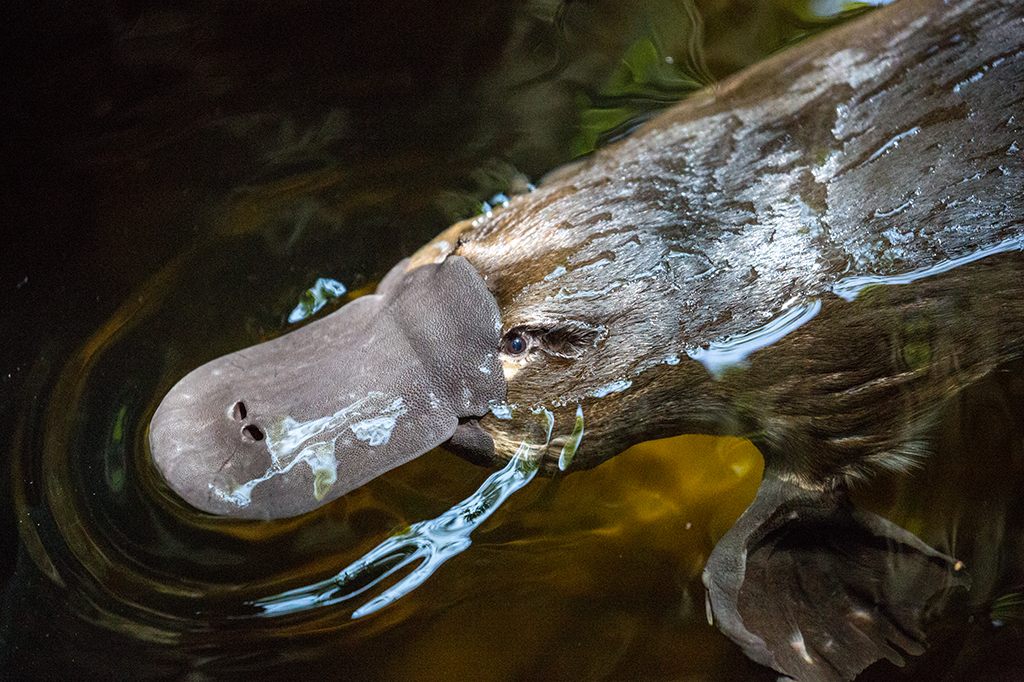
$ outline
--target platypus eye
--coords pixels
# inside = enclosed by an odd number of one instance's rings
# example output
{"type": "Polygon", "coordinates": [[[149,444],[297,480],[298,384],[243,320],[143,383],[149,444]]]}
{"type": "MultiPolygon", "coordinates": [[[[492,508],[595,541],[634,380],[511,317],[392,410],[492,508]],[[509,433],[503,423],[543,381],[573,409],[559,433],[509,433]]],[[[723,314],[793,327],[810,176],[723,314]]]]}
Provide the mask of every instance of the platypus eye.
{"type": "Polygon", "coordinates": [[[501,351],[506,358],[520,363],[526,360],[526,354],[540,351],[550,356],[568,359],[577,358],[589,348],[595,347],[604,334],[603,329],[580,321],[570,320],[554,322],[547,324],[534,324],[518,326],[506,332],[501,343],[501,351]]]}
{"type": "Polygon", "coordinates": [[[516,333],[505,338],[503,345],[503,351],[509,355],[516,356],[520,355],[528,349],[529,344],[526,338],[521,334],[516,333]]]}

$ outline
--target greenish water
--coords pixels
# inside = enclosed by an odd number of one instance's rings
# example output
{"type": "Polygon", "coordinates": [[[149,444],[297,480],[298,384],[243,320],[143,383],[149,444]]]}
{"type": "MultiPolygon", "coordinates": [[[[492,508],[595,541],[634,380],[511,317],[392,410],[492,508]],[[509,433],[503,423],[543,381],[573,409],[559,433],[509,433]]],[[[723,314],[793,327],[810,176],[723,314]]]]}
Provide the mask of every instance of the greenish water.
{"type": "MultiPolygon", "coordinates": [[[[754,496],[761,458],[745,440],[688,437],[640,446],[593,471],[529,481],[473,531],[471,547],[453,556],[417,589],[374,613],[353,619],[359,600],[268,615],[261,602],[326,581],[395,534],[454,509],[493,474],[435,450],[310,515],[272,523],[228,522],[196,514],[170,493],[146,462],[146,426],[161,396],[192,366],[288,330],[288,316],[320,276],[343,283],[349,292],[321,312],[364,292],[392,264],[499,192],[512,193],[705,83],[762,58],[828,23],[794,2],[423,3],[396,6],[212,5],[208,8],[15,5],[8,42],[24,56],[3,112],[13,151],[2,194],[18,236],[4,253],[3,419],[9,435],[5,474],[0,678],[18,680],[293,680],[773,680],[706,622],[700,574],[712,548],[754,496]]],[[[944,416],[937,450],[920,471],[863,489],[864,502],[967,564],[974,580],[970,603],[936,625],[933,652],[909,666],[904,679],[1013,679],[1019,665],[1023,539],[1024,431],[1019,367],[965,394],[944,416]]],[[[892,680],[896,670],[879,666],[863,679],[892,680]]]]}

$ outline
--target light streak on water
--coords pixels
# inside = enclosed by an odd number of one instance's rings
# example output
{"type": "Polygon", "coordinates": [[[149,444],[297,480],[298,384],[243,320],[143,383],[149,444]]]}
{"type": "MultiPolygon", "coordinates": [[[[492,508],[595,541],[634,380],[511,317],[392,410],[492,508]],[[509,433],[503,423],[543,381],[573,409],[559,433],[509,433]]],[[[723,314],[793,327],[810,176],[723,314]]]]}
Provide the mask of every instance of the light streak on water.
{"type": "Polygon", "coordinates": [[[750,332],[712,343],[706,348],[698,348],[687,352],[688,356],[701,362],[712,376],[720,377],[729,367],[742,366],[748,356],[755,351],[771,345],[812,319],[821,310],[821,302],[818,298],[794,306],[768,323],[750,332]]]}
{"type": "Polygon", "coordinates": [[[503,469],[491,475],[474,494],[436,518],[417,523],[401,534],[391,537],[333,577],[317,583],[287,591],[250,603],[262,610],[261,616],[276,616],[342,603],[363,594],[408,565],[419,563],[407,576],[357,609],[351,618],[357,618],[370,614],[408,594],[426,580],[445,562],[468,548],[471,543],[470,535],[513,493],[528,484],[536,475],[538,468],[536,460],[528,455],[537,447],[523,441],[515,455],[503,469]]]}
{"type": "Polygon", "coordinates": [[[853,301],[862,290],[870,286],[907,284],[923,278],[947,272],[956,268],[992,255],[1013,250],[1024,250],[1024,237],[1016,236],[1004,240],[996,244],[956,258],[950,258],[933,265],[897,275],[868,275],[848,277],[840,280],[831,288],[834,293],[847,301],[853,301]]]}

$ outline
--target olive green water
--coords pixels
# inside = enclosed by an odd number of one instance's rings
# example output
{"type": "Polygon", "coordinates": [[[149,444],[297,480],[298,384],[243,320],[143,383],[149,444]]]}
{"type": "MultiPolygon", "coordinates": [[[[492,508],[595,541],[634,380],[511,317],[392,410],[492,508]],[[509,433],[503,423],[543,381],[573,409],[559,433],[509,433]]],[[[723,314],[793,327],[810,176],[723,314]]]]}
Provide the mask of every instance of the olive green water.
{"type": "MultiPolygon", "coordinates": [[[[786,3],[635,3],[407,3],[399,7],[291,4],[148,9],[109,4],[14,9],[10,41],[24,55],[3,114],[14,147],[2,192],[19,236],[4,253],[3,421],[10,436],[3,500],[4,595],[0,620],[0,679],[216,680],[773,680],[706,622],[700,572],[714,544],[751,500],[760,477],[761,457],[745,440],[690,437],[639,446],[592,471],[533,481],[511,496],[472,535],[472,542],[413,591],[373,614],[351,617],[372,596],[268,617],[256,603],[329,578],[399,531],[442,514],[478,489],[490,474],[439,450],[429,453],[308,516],[274,523],[230,523],[196,514],[175,499],[146,464],[145,427],[162,394],[192,366],[288,330],[287,316],[318,277],[334,277],[357,296],[396,261],[498,192],[522,191],[531,179],[629,129],[629,123],[798,38],[820,24],[806,8],[786,3]]],[[[934,647],[898,679],[1013,679],[1021,674],[1021,607],[1013,604],[1024,580],[1024,429],[1019,366],[966,394],[945,415],[933,457],[914,475],[882,480],[861,492],[866,503],[967,564],[975,583],[969,601],[934,624],[934,647]]],[[[878,666],[863,679],[893,680],[897,669],[878,666]]]]}

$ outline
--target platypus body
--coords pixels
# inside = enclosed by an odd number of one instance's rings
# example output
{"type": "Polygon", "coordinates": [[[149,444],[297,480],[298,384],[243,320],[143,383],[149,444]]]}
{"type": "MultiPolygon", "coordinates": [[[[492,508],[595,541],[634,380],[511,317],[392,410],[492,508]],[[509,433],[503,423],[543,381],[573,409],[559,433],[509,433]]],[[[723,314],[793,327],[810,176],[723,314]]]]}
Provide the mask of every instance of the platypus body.
{"type": "Polygon", "coordinates": [[[455,225],[389,273],[377,291],[285,336],[207,363],[175,385],[154,415],[149,436],[154,462],[174,490],[200,510],[246,518],[272,518],[303,513],[438,445],[478,463],[494,464],[520,453],[549,471],[591,468],[642,440],[686,433],[742,435],[751,438],[765,455],[765,481],[754,504],[714,551],[705,574],[711,610],[720,627],[756,660],[799,679],[850,679],[873,660],[921,650],[919,620],[924,603],[946,588],[967,584],[956,563],[890,523],[852,508],[844,495],[850,484],[882,469],[905,470],[927,454],[927,432],[945,399],[1024,352],[1024,4],[1007,0],[901,0],[709,88],[643,126],[635,134],[548,178],[539,189],[485,215],[455,225]],[[872,584],[859,592],[873,618],[857,605],[820,605],[818,617],[781,607],[777,627],[765,627],[751,608],[759,593],[751,576],[813,569],[780,566],[786,536],[840,526],[853,547],[877,547],[877,537],[908,562],[895,578],[891,561],[871,576],[831,555],[818,563],[842,587],[872,584]],[[910,604],[882,608],[885,589],[898,589],[910,604]]]}

